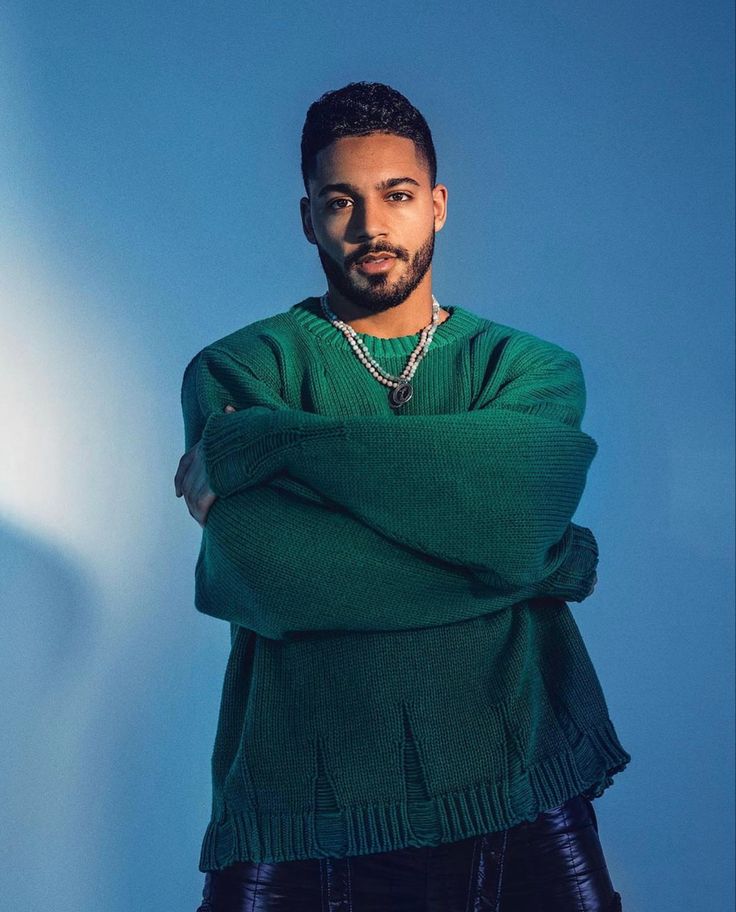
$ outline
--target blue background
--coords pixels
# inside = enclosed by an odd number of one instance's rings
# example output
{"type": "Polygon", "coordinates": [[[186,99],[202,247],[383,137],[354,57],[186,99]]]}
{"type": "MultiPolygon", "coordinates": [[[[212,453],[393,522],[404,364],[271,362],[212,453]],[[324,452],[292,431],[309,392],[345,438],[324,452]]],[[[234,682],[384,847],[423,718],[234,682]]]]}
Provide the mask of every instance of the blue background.
{"type": "Polygon", "coordinates": [[[433,288],[438,298],[555,341],[579,354],[589,388],[585,430],[600,443],[576,520],[595,529],[602,553],[595,595],[574,609],[631,763],[595,806],[608,865],[627,912],[720,912],[733,907],[734,371],[733,12],[726,2],[413,2],[391,7],[349,3],[11,2],[0,26],[0,191],[1,399],[4,438],[0,462],[0,576],[4,593],[0,653],[2,708],[3,903],[10,909],[192,910],[197,907],[203,881],[196,864],[210,803],[209,765],[229,640],[228,626],[193,609],[193,571],[201,532],[172,488],[184,441],[178,392],[185,364],[205,343],[326,288],[316,252],[300,232],[299,140],[306,109],[323,92],[360,79],[387,82],[407,94],[434,130],[441,181],[449,187],[448,221],[437,239],[433,288]]]}

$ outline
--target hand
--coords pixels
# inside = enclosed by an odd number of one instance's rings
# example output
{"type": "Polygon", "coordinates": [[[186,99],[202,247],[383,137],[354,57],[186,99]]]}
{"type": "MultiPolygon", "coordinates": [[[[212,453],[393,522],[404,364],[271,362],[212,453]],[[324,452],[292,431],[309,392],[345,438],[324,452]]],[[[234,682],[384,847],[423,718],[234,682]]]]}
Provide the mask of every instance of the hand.
{"type": "MultiPolygon", "coordinates": [[[[208,511],[218,496],[211,489],[202,451],[202,441],[201,439],[181,457],[174,481],[176,497],[184,496],[190,515],[204,528],[208,511]]],[[[228,404],[223,411],[227,413],[233,412],[237,409],[228,404]]]]}

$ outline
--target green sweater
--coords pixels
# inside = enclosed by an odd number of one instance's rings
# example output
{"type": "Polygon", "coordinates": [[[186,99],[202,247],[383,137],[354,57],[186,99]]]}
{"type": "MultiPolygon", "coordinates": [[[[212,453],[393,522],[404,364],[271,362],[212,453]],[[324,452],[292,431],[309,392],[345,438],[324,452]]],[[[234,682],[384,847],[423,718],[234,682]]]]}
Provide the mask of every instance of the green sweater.
{"type": "MultiPolygon", "coordinates": [[[[195,605],[199,611],[230,622],[231,643],[212,758],[212,813],[202,844],[199,868],[204,872],[246,860],[268,862],[372,853],[455,841],[512,826],[581,793],[599,797],[631,759],[617,738],[599,682],[567,602],[582,602],[591,592],[599,552],[592,531],[572,522],[598,444],[581,430],[586,390],[578,357],[555,344],[452,306],[413,378],[414,396],[398,410],[391,409],[387,389],[361,364],[342,333],[326,320],[315,296],[283,312],[254,322],[205,347],[187,364],[181,392],[187,450],[200,438],[212,488],[218,496],[207,516],[195,570],[195,605]]],[[[361,334],[381,367],[398,376],[420,334],[385,339],[361,334]]]]}

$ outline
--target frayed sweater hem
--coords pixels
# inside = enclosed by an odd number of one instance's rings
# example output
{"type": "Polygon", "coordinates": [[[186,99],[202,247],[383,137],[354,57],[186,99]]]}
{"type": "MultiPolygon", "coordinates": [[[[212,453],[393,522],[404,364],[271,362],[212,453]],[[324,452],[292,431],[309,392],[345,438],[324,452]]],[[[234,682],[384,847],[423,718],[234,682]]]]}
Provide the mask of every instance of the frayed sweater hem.
{"type": "Polygon", "coordinates": [[[250,809],[235,809],[226,807],[220,819],[212,819],[206,829],[200,854],[199,871],[204,872],[222,869],[239,862],[270,863],[321,858],[353,856],[392,851],[407,847],[436,846],[510,828],[527,821],[577,795],[590,799],[599,798],[614,782],[614,776],[626,768],[632,758],[622,746],[609,718],[597,727],[585,732],[576,749],[552,756],[524,770],[512,781],[501,779],[434,796],[424,802],[408,801],[347,807],[332,815],[318,815],[313,811],[271,814],[250,809]],[[325,831],[342,833],[342,846],[326,848],[320,834],[325,831]]]}

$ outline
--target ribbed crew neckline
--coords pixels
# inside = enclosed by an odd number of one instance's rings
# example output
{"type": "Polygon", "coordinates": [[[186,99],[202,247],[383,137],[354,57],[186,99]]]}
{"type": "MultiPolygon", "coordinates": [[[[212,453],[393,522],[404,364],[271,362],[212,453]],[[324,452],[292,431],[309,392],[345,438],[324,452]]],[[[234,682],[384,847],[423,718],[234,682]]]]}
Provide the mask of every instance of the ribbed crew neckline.
{"type": "MultiPolygon", "coordinates": [[[[299,324],[324,341],[334,345],[349,347],[349,343],[342,332],[334,326],[323,314],[319,297],[310,296],[290,308],[288,312],[299,324]]],[[[453,305],[446,308],[450,315],[445,321],[437,326],[429,348],[429,352],[436,348],[466,336],[480,327],[484,319],[457,305],[453,305]]],[[[409,335],[385,338],[365,333],[357,333],[365,342],[369,350],[376,358],[410,354],[419,342],[420,332],[409,335]]]]}

